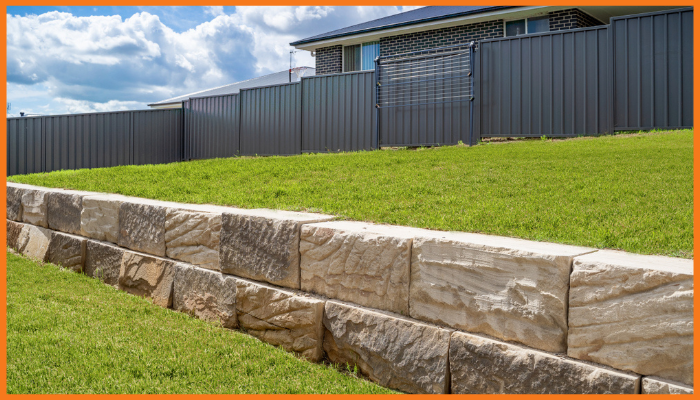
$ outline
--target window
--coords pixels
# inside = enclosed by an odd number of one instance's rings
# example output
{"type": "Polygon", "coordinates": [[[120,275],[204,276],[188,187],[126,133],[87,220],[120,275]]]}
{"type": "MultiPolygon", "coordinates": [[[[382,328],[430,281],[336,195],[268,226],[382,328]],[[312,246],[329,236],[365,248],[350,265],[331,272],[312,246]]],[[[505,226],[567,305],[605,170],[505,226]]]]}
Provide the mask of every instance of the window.
{"type": "Polygon", "coordinates": [[[374,61],[377,56],[379,56],[379,41],[374,41],[356,45],[344,46],[343,51],[343,72],[348,72],[364,70],[371,70],[375,68],[374,61]]]}
{"type": "Polygon", "coordinates": [[[529,18],[519,20],[507,21],[505,23],[505,36],[515,36],[549,31],[549,20],[548,16],[529,18]]]}

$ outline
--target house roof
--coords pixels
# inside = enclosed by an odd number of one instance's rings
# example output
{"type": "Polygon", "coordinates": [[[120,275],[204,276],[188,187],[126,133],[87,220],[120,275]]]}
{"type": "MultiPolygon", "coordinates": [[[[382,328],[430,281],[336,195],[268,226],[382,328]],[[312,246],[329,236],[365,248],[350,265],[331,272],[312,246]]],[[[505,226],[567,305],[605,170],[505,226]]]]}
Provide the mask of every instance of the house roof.
{"type": "MultiPolygon", "coordinates": [[[[184,101],[190,98],[234,94],[238,93],[243,89],[289,83],[289,70],[282,71],[250,79],[218,87],[191,93],[159,101],[147,105],[152,106],[156,106],[177,103],[184,101]]],[[[315,68],[309,67],[300,67],[296,69],[302,70],[303,76],[311,76],[315,75],[315,68]]],[[[293,73],[292,80],[296,79],[293,73]]]]}
{"type": "Polygon", "coordinates": [[[509,8],[514,8],[514,6],[428,6],[370,21],[321,34],[290,43],[293,46],[329,39],[336,38],[362,33],[371,32],[396,27],[468,15],[509,8]]]}

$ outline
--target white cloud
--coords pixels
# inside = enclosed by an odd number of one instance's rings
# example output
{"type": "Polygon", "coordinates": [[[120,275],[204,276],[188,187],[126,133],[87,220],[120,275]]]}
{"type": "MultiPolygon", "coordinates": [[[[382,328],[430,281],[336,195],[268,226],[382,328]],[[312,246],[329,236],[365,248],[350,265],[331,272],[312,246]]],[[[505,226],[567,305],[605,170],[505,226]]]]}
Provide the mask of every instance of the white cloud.
{"type": "Polygon", "coordinates": [[[210,15],[217,17],[215,16],[223,15],[225,14],[223,8],[223,6],[206,6],[205,9],[204,13],[210,15]]]}

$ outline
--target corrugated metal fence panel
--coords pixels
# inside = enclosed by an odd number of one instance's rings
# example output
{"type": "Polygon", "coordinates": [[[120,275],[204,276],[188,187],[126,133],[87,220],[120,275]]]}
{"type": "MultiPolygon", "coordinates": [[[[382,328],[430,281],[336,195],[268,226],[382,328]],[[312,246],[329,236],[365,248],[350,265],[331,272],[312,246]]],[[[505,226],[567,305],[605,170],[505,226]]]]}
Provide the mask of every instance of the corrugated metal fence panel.
{"type": "Polygon", "coordinates": [[[302,117],[301,150],[305,152],[325,152],[370,150],[373,145],[373,139],[376,134],[376,118],[374,109],[375,89],[375,80],[373,71],[309,77],[302,79],[302,117]]]}
{"type": "Polygon", "coordinates": [[[43,162],[42,117],[28,117],[26,118],[11,118],[7,119],[7,176],[11,175],[35,173],[43,171],[43,162]]]}
{"type": "Polygon", "coordinates": [[[132,123],[133,157],[132,164],[138,165],[147,164],[159,164],[180,161],[182,157],[182,113],[182,109],[163,109],[161,110],[154,110],[132,111],[132,123]]]}
{"type": "Polygon", "coordinates": [[[239,146],[239,95],[229,95],[189,99],[182,108],[186,111],[187,128],[187,154],[189,159],[201,159],[231,157],[238,155],[240,151],[239,146]]]}
{"type": "Polygon", "coordinates": [[[478,92],[476,97],[475,112],[479,121],[476,125],[481,137],[564,137],[599,134],[610,130],[610,80],[608,27],[598,27],[520,36],[482,42],[478,51],[478,92]]]}
{"type": "Polygon", "coordinates": [[[242,155],[289,155],[301,153],[301,84],[293,83],[243,90],[239,93],[241,105],[240,146],[242,155]]]}
{"type": "Polygon", "coordinates": [[[614,110],[615,128],[619,130],[630,130],[660,128],[690,128],[693,124],[693,8],[682,9],[620,17],[611,19],[614,45],[614,110]]]}

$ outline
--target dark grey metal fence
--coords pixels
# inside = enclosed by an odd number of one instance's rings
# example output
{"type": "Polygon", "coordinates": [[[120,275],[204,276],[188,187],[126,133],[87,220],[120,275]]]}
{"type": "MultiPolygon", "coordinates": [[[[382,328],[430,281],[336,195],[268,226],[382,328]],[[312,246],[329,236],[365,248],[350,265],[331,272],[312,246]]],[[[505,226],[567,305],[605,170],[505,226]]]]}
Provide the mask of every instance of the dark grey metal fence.
{"type": "Polygon", "coordinates": [[[239,94],[188,99],[183,105],[186,120],[185,149],[185,159],[204,159],[211,158],[232,157],[240,154],[240,111],[239,94]]]}
{"type": "Polygon", "coordinates": [[[481,137],[564,137],[599,134],[610,130],[610,103],[609,99],[610,73],[608,27],[604,26],[591,28],[552,32],[484,41],[480,45],[478,53],[479,67],[476,99],[477,127],[481,137]]]}
{"type": "Polygon", "coordinates": [[[327,75],[302,78],[301,84],[302,96],[302,121],[301,144],[302,152],[327,152],[369,150],[373,148],[373,139],[376,135],[376,124],[373,100],[375,96],[374,70],[361,72],[327,75]]]}
{"type": "Polygon", "coordinates": [[[168,110],[147,110],[14,118],[7,118],[7,175],[54,171],[56,170],[107,167],[137,164],[158,164],[182,160],[182,109],[170,109],[168,110]]]}
{"type": "Polygon", "coordinates": [[[241,104],[240,137],[241,155],[284,155],[301,154],[301,92],[299,83],[286,84],[242,90],[239,95],[241,104]]]}
{"type": "Polygon", "coordinates": [[[693,124],[693,8],[674,10],[612,18],[614,86],[611,86],[611,95],[614,99],[615,130],[630,130],[660,128],[690,128],[693,124]]]}

